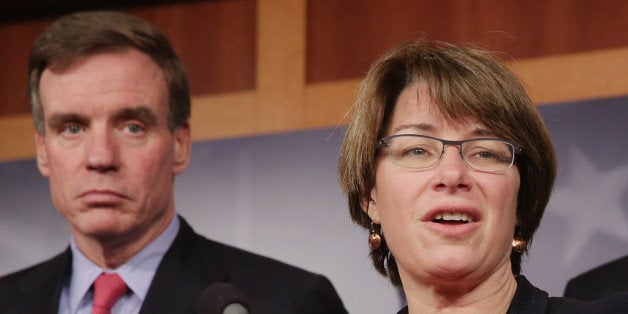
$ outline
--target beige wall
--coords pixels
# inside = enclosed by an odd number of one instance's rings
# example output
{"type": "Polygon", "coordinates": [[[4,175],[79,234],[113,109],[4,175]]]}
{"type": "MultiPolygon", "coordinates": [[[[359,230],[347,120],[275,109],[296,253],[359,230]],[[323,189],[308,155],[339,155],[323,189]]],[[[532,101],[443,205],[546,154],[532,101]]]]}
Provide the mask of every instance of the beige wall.
{"type": "MultiPolygon", "coordinates": [[[[626,16],[628,10],[622,1],[606,1],[601,4],[585,1],[553,1],[551,6],[535,0],[525,8],[512,1],[481,2],[469,8],[467,2],[449,1],[390,1],[386,11],[378,7],[383,2],[351,0],[354,10],[345,13],[347,1],[341,9],[333,6],[334,1],[278,0],[234,0],[230,1],[201,1],[128,10],[159,25],[169,35],[189,71],[193,96],[192,128],[195,140],[213,139],[328,127],[343,124],[361,75],[372,61],[387,47],[414,35],[453,41],[481,40],[488,35],[502,39],[481,42],[492,49],[504,50],[518,60],[508,62],[524,80],[534,101],[540,104],[624,95],[628,93],[628,36],[615,16],[626,16]],[[353,24],[346,19],[356,14],[363,17],[355,19],[353,24]]],[[[0,60],[5,60],[0,91],[0,161],[34,157],[33,134],[24,91],[26,83],[25,63],[30,43],[52,19],[0,24],[0,41],[14,48],[0,52],[0,60]]]]}

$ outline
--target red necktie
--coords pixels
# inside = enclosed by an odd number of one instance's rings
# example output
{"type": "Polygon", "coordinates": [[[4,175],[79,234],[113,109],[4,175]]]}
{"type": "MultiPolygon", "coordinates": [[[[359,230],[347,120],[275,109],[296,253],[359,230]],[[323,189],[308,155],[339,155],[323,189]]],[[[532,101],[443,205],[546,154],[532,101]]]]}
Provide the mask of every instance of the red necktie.
{"type": "Polygon", "coordinates": [[[127,286],[119,275],[114,273],[108,274],[103,273],[94,281],[94,298],[92,314],[111,314],[111,309],[118,300],[127,290],[127,286]]]}

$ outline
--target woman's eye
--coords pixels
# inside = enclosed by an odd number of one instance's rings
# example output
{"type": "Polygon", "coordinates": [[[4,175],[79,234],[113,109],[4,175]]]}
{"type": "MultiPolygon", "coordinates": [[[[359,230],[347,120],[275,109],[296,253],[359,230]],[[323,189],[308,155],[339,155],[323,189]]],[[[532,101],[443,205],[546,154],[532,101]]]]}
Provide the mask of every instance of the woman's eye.
{"type": "Polygon", "coordinates": [[[428,153],[425,149],[416,147],[412,147],[414,148],[409,148],[404,150],[402,154],[403,155],[411,157],[419,156],[423,156],[428,154],[428,153]]]}
{"type": "Polygon", "coordinates": [[[483,152],[478,152],[476,155],[477,157],[485,159],[493,159],[497,156],[495,154],[489,151],[481,151],[483,152]]]}
{"type": "Polygon", "coordinates": [[[483,150],[485,151],[477,151],[470,155],[472,158],[486,162],[508,162],[509,158],[504,155],[506,154],[501,154],[500,152],[488,150],[483,150]]]}

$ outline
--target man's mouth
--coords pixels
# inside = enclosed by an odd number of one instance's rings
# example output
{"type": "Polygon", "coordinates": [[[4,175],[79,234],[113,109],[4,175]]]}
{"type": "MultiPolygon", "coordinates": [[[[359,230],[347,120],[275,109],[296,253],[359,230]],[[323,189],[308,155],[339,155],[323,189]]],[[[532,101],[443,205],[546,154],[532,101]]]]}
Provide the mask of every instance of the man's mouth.
{"type": "Polygon", "coordinates": [[[89,190],[83,193],[79,196],[82,201],[92,206],[105,207],[110,207],[120,203],[122,200],[126,199],[126,196],[111,190],[100,190],[92,189],[94,190],[89,190]]]}

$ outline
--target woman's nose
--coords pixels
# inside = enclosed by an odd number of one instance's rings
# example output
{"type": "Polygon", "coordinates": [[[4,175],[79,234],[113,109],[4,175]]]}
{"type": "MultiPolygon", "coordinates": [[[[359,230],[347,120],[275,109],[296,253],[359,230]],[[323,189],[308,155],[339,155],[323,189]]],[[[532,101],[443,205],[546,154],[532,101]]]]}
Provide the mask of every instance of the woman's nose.
{"type": "Polygon", "coordinates": [[[454,189],[468,189],[471,185],[467,175],[469,170],[461,155],[460,148],[456,146],[445,146],[443,153],[437,165],[437,173],[435,186],[439,188],[454,189]]]}

